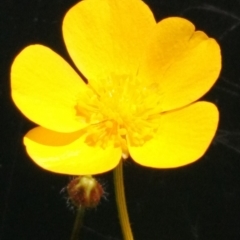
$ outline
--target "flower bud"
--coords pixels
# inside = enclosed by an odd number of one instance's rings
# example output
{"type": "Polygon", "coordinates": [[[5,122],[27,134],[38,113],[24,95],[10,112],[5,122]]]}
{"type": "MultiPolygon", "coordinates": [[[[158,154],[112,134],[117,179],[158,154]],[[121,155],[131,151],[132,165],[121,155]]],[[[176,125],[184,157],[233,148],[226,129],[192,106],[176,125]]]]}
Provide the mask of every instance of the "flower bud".
{"type": "Polygon", "coordinates": [[[85,175],[87,176],[81,176],[77,177],[70,182],[67,187],[67,191],[69,196],[69,198],[73,204],[77,207],[93,208],[97,206],[104,192],[102,186],[98,183],[96,179],[89,175],[85,175]]]}

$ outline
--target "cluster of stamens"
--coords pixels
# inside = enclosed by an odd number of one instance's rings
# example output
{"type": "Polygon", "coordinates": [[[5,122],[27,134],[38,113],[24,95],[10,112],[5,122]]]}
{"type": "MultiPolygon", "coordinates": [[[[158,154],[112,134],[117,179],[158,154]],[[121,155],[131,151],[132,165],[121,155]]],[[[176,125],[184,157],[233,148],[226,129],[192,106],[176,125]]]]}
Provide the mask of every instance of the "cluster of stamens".
{"type": "Polygon", "coordinates": [[[91,81],[88,85],[88,92],[80,96],[76,108],[79,120],[89,123],[89,127],[85,128],[85,142],[91,146],[100,146],[105,148],[112,143],[116,147],[121,147],[124,154],[128,155],[127,142],[134,146],[140,146],[153,137],[159,126],[160,111],[161,112],[159,100],[158,88],[155,84],[147,85],[142,83],[131,77],[121,76],[113,76],[98,83],[91,81]]]}

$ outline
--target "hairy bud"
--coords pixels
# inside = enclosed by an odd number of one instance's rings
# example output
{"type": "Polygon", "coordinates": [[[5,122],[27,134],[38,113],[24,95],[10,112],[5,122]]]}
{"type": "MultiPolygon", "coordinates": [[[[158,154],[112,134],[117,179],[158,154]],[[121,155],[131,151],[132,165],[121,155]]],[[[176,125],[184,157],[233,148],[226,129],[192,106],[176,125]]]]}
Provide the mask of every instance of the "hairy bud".
{"type": "Polygon", "coordinates": [[[70,182],[67,187],[67,191],[70,199],[73,204],[77,207],[80,207],[93,208],[97,206],[104,192],[102,186],[98,183],[96,179],[89,175],[85,175],[87,176],[81,176],[77,177],[70,182]]]}

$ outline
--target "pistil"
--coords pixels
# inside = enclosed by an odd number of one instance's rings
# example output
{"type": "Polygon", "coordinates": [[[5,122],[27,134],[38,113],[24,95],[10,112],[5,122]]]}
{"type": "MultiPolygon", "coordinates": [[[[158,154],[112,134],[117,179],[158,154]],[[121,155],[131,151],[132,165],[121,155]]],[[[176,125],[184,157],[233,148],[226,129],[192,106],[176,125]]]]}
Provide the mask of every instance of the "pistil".
{"type": "Polygon", "coordinates": [[[140,82],[130,77],[119,77],[111,78],[101,81],[101,86],[95,82],[88,85],[88,90],[86,94],[81,94],[76,106],[77,116],[82,120],[90,124],[85,130],[85,142],[91,146],[99,146],[105,149],[110,143],[117,147],[121,147],[124,159],[129,156],[128,148],[127,145],[142,146],[147,141],[153,137],[159,127],[160,111],[159,99],[157,96],[157,87],[152,84],[149,86],[142,86],[140,82]]]}

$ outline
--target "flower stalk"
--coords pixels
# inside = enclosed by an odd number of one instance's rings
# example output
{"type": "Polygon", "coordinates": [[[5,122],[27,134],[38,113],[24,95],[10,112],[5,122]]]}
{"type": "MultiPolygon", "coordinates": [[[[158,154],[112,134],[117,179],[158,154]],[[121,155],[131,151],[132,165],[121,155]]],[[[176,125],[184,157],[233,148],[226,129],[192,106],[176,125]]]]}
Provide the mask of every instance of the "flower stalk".
{"type": "Polygon", "coordinates": [[[77,209],[77,213],[74,224],[70,240],[78,240],[79,238],[79,233],[81,228],[83,224],[83,220],[85,209],[85,207],[82,207],[82,206],[77,209]]]}
{"type": "Polygon", "coordinates": [[[115,194],[118,211],[120,222],[124,239],[125,240],[134,240],[130,224],[129,219],[126,203],[124,187],[123,170],[123,161],[120,161],[119,165],[114,169],[114,176],[115,194]]]}

